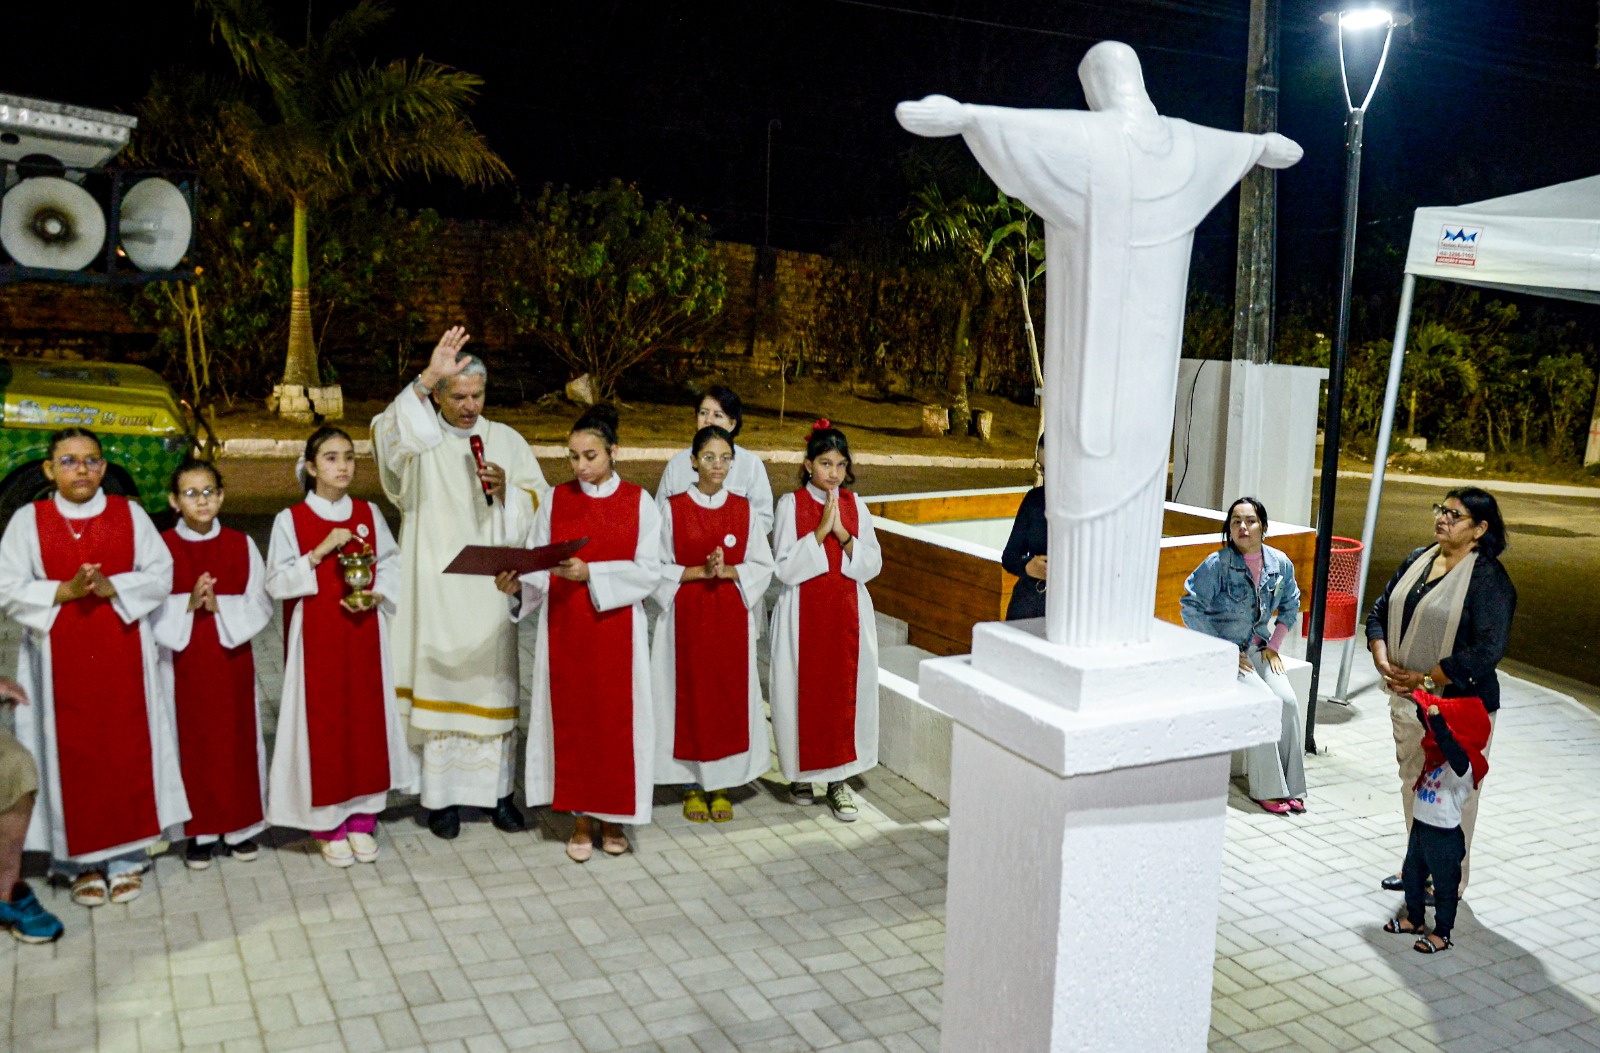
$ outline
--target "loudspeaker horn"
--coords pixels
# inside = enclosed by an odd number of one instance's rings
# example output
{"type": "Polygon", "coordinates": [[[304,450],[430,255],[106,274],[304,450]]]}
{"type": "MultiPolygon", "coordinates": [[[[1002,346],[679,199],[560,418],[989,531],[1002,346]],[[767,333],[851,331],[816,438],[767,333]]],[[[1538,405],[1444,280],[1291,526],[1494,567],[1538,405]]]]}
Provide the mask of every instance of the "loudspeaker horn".
{"type": "Polygon", "coordinates": [[[78,270],[92,263],[105,245],[106,221],[99,205],[87,191],[65,179],[54,177],[34,177],[20,181],[0,198],[0,243],[19,266],[68,271],[78,270]]]}
{"type": "Polygon", "coordinates": [[[192,219],[188,203],[182,191],[172,183],[162,178],[145,178],[124,193],[121,204],[119,226],[122,247],[128,259],[142,271],[166,271],[176,267],[188,250],[192,233],[192,219]]]}

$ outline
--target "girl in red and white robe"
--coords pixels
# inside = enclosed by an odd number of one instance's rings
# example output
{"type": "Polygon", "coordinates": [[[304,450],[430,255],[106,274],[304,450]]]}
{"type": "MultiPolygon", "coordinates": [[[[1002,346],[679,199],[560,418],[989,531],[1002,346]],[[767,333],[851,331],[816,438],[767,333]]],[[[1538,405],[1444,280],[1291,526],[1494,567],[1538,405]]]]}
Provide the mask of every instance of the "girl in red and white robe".
{"type": "Polygon", "coordinates": [[[163,682],[174,703],[183,776],[193,814],[183,829],[188,839],[186,866],[206,870],[221,838],[227,853],[242,861],[255,860],[260,849],[254,838],[266,828],[266,758],[259,713],[260,698],[251,642],[270,622],[274,606],[265,586],[265,566],[255,542],[243,532],[223,527],[217,518],[224,500],[221,474],[212,463],[190,458],[173,471],[168,502],[181,519],[162,535],[175,563],[171,596],[152,615],[152,626],[160,651],[163,682]]]}
{"type": "Polygon", "coordinates": [[[16,709],[16,735],[37,760],[41,785],[24,847],[50,853],[52,870],[73,878],[72,899],[86,907],[131,900],[142,890],[141,872],[149,866],[147,847],[190,816],[180,772],[170,702],[159,680],[157,648],[147,617],[170,593],[173,561],[149,517],[136,503],[100,490],[107,467],[96,435],[76,426],[52,434],[44,470],[57,493],[16,511],[0,539],[0,609],[25,628],[17,675],[33,704],[16,709]]]}
{"type": "Polygon", "coordinates": [[[628,841],[619,824],[646,824],[651,820],[654,719],[651,704],[647,622],[642,602],[659,583],[660,522],[654,501],[641,486],[623,481],[612,468],[617,443],[615,410],[597,405],[580,418],[568,437],[569,457],[576,479],[555,488],[536,513],[527,543],[530,548],[588,537],[587,545],[555,568],[517,578],[508,572],[496,580],[501,589],[520,598],[513,616],[520,619],[537,610],[525,784],[528,805],[576,813],[577,819],[566,853],[576,862],[586,862],[592,854],[595,821],[599,821],[603,852],[616,856],[628,851],[628,841]]]}
{"type": "Polygon", "coordinates": [[[780,767],[798,803],[811,803],[814,782],[826,782],[828,801],[835,817],[848,823],[856,818],[857,808],[845,780],[877,765],[878,745],[878,655],[874,609],[865,583],[881,572],[882,559],[868,510],[856,494],[844,488],[854,483],[848,444],[842,432],[819,420],[809,437],[801,473],[802,488],[780,498],[775,513],[774,551],[781,590],[773,614],[769,696],[780,767]]]}
{"type": "Polygon", "coordinates": [[[661,535],[662,579],[654,595],[660,607],[652,653],[652,686],[656,715],[655,781],[659,784],[685,784],[683,812],[693,822],[729,821],[734,813],[726,789],[748,783],[770,769],[770,751],[756,656],[758,610],[775,567],[760,517],[751,501],[723,486],[737,456],[730,432],[713,424],[697,431],[690,452],[697,483],[665,501],[661,535]]]}
{"type": "Polygon", "coordinates": [[[387,629],[399,583],[398,550],[383,517],[372,504],[347,496],[355,465],[354,445],[343,431],[325,425],[307,440],[303,468],[306,499],[276,516],[269,546],[266,591],[285,603],[286,641],[282,700],[269,779],[268,822],[313,831],[325,861],[336,867],[377,860],[376,816],[385,806],[389,791],[416,793],[417,776],[394,692],[387,629]],[[364,543],[376,553],[375,577],[369,588],[379,602],[364,611],[353,605],[337,555],[359,553],[364,543]]]}

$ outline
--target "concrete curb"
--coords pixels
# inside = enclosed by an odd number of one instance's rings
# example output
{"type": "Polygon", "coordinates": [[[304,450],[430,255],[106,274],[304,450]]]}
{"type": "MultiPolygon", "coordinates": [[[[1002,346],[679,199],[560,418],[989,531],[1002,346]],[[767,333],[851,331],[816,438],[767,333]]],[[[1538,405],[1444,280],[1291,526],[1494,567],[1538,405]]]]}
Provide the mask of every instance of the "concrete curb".
{"type": "MultiPolygon", "coordinates": [[[[1385,473],[1385,483],[1409,484],[1447,489],[1464,486],[1478,486],[1493,492],[1543,496],[1571,497],[1600,500],[1600,487],[1594,487],[1487,479],[1467,479],[1414,475],[1390,471],[1385,473]]],[[[1337,477],[1367,480],[1372,479],[1372,473],[1340,470],[1337,477]]],[[[1320,478],[1321,472],[1316,471],[1314,477],[1320,478]]]]}
{"type": "MultiPolygon", "coordinates": [[[[1032,467],[1033,459],[1018,459],[897,454],[860,453],[854,456],[854,463],[861,465],[908,467],[1023,469],[1032,467]]],[[[297,459],[304,450],[303,440],[236,438],[222,442],[221,456],[231,458],[297,459]]],[[[616,458],[621,461],[667,461],[683,448],[651,448],[622,446],[616,458]]],[[[795,450],[750,450],[765,462],[799,464],[803,459],[803,452],[795,450]]],[[[548,444],[530,446],[536,457],[546,459],[564,459],[568,453],[565,446],[548,444]]],[[[354,440],[357,456],[371,456],[371,440],[354,440]]]]}

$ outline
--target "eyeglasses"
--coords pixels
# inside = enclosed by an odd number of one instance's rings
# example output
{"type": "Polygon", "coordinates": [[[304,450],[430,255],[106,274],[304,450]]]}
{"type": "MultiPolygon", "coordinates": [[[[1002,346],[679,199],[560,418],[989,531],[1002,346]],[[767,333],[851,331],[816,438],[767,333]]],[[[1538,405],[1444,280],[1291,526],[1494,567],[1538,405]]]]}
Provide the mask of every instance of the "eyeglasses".
{"type": "Polygon", "coordinates": [[[1434,518],[1446,517],[1452,526],[1464,519],[1471,519],[1470,515],[1466,511],[1450,508],[1441,504],[1435,504],[1430,507],[1434,518]]]}
{"type": "Polygon", "coordinates": [[[733,458],[733,454],[718,455],[710,453],[702,453],[698,459],[699,463],[708,467],[717,466],[726,466],[732,463],[733,458]]]}
{"type": "Polygon", "coordinates": [[[81,466],[91,471],[98,471],[106,466],[105,458],[98,456],[89,456],[81,459],[73,455],[65,455],[56,459],[55,463],[61,468],[70,471],[81,466]]]}
{"type": "Polygon", "coordinates": [[[223,490],[219,487],[208,487],[201,489],[191,487],[180,491],[179,496],[188,500],[205,499],[210,499],[221,495],[223,490]]]}

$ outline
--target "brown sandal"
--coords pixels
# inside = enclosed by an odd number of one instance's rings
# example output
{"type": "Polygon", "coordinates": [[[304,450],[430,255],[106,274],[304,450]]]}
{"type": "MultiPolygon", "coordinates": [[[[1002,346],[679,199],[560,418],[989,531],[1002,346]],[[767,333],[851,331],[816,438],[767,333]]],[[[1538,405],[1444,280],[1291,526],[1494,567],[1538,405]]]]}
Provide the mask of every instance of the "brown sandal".
{"type": "Polygon", "coordinates": [[[88,908],[99,907],[108,902],[109,890],[104,874],[97,871],[89,871],[79,875],[71,882],[71,897],[75,903],[88,908]]]}
{"type": "Polygon", "coordinates": [[[109,887],[110,899],[112,903],[126,903],[138,897],[142,891],[142,877],[139,872],[120,874],[110,879],[109,887]]]}

